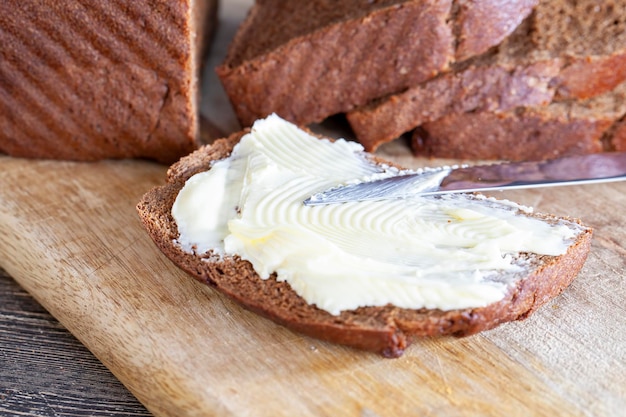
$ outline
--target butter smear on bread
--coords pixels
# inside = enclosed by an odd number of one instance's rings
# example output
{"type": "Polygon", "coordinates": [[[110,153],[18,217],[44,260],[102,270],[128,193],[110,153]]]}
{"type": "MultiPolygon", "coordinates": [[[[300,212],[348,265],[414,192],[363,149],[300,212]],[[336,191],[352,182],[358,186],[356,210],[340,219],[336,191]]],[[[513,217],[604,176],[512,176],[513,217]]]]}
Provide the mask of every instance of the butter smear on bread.
{"type": "Polygon", "coordinates": [[[364,306],[380,306],[391,304],[401,308],[450,310],[486,306],[503,298],[512,284],[527,274],[525,253],[557,256],[565,253],[579,232],[569,224],[543,221],[523,214],[527,209],[516,204],[475,195],[461,194],[307,207],[302,202],[311,195],[336,185],[365,180],[377,175],[396,175],[397,169],[375,163],[359,144],[340,139],[335,141],[322,140],[273,115],[256,122],[249,133],[242,137],[229,157],[214,162],[209,170],[192,176],[177,196],[171,211],[180,233],[177,242],[186,252],[202,254],[209,251],[223,257],[237,256],[250,262],[261,279],[269,279],[274,273],[278,281],[287,281],[294,291],[310,304],[334,314],[364,306]]]}

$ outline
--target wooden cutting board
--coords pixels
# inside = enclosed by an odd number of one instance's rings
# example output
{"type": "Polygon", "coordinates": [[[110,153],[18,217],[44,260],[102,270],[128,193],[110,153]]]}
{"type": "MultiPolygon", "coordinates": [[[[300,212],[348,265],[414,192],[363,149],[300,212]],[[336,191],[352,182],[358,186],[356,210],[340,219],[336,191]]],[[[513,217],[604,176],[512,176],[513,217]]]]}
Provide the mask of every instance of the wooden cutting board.
{"type": "MultiPolygon", "coordinates": [[[[244,310],[211,289],[200,284],[173,266],[155,247],[142,228],[134,208],[143,193],[164,180],[165,166],[135,161],[88,163],[30,161],[0,156],[0,264],[82,342],[157,416],[216,415],[292,416],[521,415],[616,415],[626,409],[625,225],[626,183],[511,192],[497,195],[534,206],[540,211],[577,216],[596,229],[592,250],[585,267],[572,286],[526,321],[507,324],[491,331],[464,339],[447,338],[418,341],[400,359],[388,359],[303,337],[244,310]]],[[[386,146],[381,154],[405,163],[422,164],[407,156],[401,145],[386,146]]]]}

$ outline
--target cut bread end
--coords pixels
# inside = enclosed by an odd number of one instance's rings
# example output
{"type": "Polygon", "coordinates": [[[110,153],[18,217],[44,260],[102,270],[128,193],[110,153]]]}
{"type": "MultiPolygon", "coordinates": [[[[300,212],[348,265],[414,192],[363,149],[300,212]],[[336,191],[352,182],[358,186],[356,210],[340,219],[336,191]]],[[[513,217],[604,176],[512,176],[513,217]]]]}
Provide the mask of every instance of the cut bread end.
{"type": "Polygon", "coordinates": [[[74,0],[61,3],[49,1],[37,2],[27,7],[17,7],[15,2],[3,2],[0,6],[0,44],[0,78],[3,82],[0,90],[0,152],[16,157],[90,161],[105,159],[144,158],[170,164],[199,147],[199,131],[200,67],[213,30],[217,23],[217,0],[198,0],[151,2],[128,1],[87,4],[74,0]],[[77,20],[77,9],[82,17],[77,20]],[[53,26],[54,36],[49,33],[53,26]]]}

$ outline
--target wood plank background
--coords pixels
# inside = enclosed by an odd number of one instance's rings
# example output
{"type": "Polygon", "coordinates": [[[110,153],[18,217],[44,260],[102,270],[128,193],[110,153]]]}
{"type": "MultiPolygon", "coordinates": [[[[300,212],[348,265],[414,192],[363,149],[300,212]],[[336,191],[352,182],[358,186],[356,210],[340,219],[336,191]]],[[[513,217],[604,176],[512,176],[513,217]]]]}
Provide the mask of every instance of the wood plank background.
{"type": "Polygon", "coordinates": [[[145,408],[98,359],[7,274],[4,270],[0,269],[0,415],[67,416],[147,416],[151,415],[145,408]]]}

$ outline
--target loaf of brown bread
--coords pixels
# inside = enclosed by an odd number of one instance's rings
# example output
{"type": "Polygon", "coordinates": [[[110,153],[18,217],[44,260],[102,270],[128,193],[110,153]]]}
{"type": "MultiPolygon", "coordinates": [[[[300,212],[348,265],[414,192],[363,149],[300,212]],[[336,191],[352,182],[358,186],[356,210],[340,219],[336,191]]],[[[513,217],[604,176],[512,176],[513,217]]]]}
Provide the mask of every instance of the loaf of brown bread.
{"type": "Polygon", "coordinates": [[[546,105],[553,101],[590,98],[610,91],[626,79],[626,0],[616,0],[597,2],[593,0],[567,1],[541,0],[528,18],[506,39],[496,48],[466,64],[453,66],[452,70],[430,81],[415,85],[401,93],[381,98],[348,114],[348,119],[358,139],[370,151],[416,127],[443,117],[468,112],[505,112],[521,106],[529,107],[546,105]]]}
{"type": "Polygon", "coordinates": [[[7,0],[0,2],[0,144],[0,152],[19,157],[79,160],[95,160],[107,158],[147,158],[170,163],[197,148],[199,104],[199,71],[203,53],[215,25],[217,0],[113,0],[23,1],[7,0]]]}
{"type": "Polygon", "coordinates": [[[414,131],[411,142],[412,151],[417,155],[450,158],[528,160],[540,160],[568,155],[593,153],[603,151],[623,150],[625,133],[623,119],[626,114],[626,81],[610,92],[587,100],[568,100],[555,102],[545,107],[532,108],[522,107],[506,112],[475,112],[451,114],[434,121],[425,123],[414,131]]]}
{"type": "Polygon", "coordinates": [[[467,1],[451,0],[391,0],[373,1],[363,0],[288,2],[277,0],[258,0],[237,32],[224,62],[217,71],[241,124],[248,127],[256,119],[274,113],[299,124],[319,122],[331,115],[349,111],[378,97],[397,92],[428,79],[449,68],[451,64],[481,54],[511,33],[536,4],[537,0],[502,1],[498,0],[467,1]]]}
{"type": "MultiPolygon", "coordinates": [[[[574,237],[564,255],[552,256],[521,253],[524,267],[502,300],[482,307],[452,310],[426,309],[412,310],[391,305],[344,310],[337,316],[308,303],[294,291],[286,281],[277,281],[276,274],[261,280],[250,262],[242,260],[239,256],[217,254],[210,250],[205,253],[189,253],[178,244],[179,234],[172,212],[174,201],[187,180],[195,174],[209,170],[214,162],[226,158],[245,132],[215,142],[212,146],[204,147],[179,161],[169,169],[166,184],[149,191],[137,206],[139,215],[147,231],[160,250],[177,265],[198,280],[225,294],[245,307],[300,333],[324,340],[357,348],[381,353],[386,356],[397,358],[416,337],[444,335],[464,336],[492,328],[504,322],[525,318],[568,286],[583,265],[590,247],[592,232],[575,220],[516,211],[516,216],[531,216],[546,222],[564,225],[572,230],[574,237]]],[[[490,207],[499,208],[499,202],[491,200],[480,200],[490,207]]],[[[478,198],[467,194],[468,199],[478,198]]]]}

